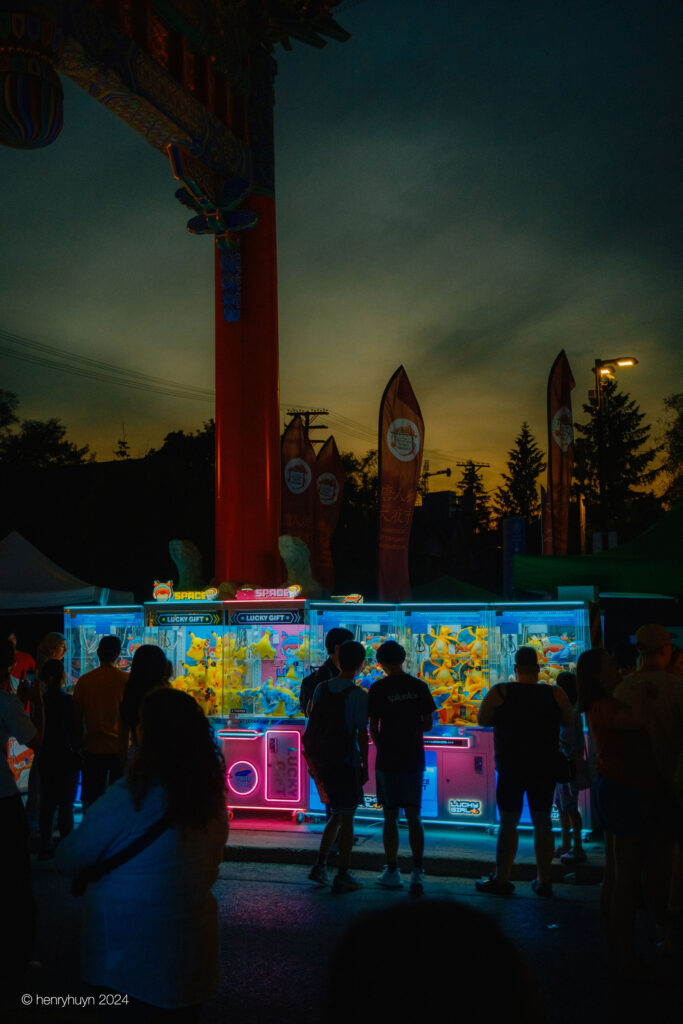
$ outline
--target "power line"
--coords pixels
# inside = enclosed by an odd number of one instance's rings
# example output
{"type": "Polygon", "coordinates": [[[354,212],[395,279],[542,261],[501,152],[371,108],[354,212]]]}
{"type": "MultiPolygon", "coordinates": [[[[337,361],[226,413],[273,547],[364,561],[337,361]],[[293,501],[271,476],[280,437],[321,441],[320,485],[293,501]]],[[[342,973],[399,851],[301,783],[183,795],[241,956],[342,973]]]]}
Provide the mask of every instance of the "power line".
{"type": "MultiPolygon", "coordinates": [[[[0,328],[0,354],[28,363],[102,383],[132,389],[176,399],[186,399],[207,403],[215,401],[216,391],[147,374],[30,339],[4,330],[0,328]]],[[[374,448],[377,444],[377,432],[360,423],[333,410],[325,410],[324,414],[328,416],[330,429],[338,431],[355,440],[365,442],[374,448]]],[[[438,462],[458,462],[458,456],[438,449],[426,448],[424,453],[426,457],[438,462]]],[[[280,402],[280,409],[286,416],[291,408],[306,409],[307,403],[280,402]]]]}

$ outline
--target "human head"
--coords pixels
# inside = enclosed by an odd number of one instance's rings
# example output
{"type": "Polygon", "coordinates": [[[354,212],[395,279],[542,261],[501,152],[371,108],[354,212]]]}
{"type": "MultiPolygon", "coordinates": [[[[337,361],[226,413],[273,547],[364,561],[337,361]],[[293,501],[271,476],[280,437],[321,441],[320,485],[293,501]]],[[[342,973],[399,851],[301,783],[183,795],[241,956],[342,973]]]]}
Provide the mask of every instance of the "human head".
{"type": "Polygon", "coordinates": [[[348,640],[339,646],[339,665],[341,672],[356,674],[361,668],[366,659],[366,651],[362,644],[354,640],[348,640]]]}
{"type": "Polygon", "coordinates": [[[65,681],[65,671],[62,659],[51,658],[44,662],[40,669],[39,674],[40,681],[45,684],[48,690],[57,690],[62,687],[65,681]]]}
{"type": "Polygon", "coordinates": [[[640,627],[636,633],[636,646],[641,657],[641,665],[642,669],[665,670],[671,658],[672,644],[672,636],[663,626],[656,624],[649,624],[640,627]]]}
{"type": "Polygon", "coordinates": [[[353,634],[349,629],[342,627],[334,627],[327,632],[325,639],[325,646],[328,654],[338,665],[337,661],[339,648],[343,643],[354,639],[353,634]]]}
{"type": "Polygon", "coordinates": [[[117,659],[121,650],[121,641],[116,635],[106,635],[101,637],[98,646],[97,652],[98,658],[101,664],[113,664],[117,659]]]}
{"type": "Polygon", "coordinates": [[[618,667],[614,658],[603,648],[593,648],[582,653],[578,659],[576,676],[577,682],[578,708],[580,712],[587,712],[595,700],[606,696],[610,696],[619,681],[618,667]]]}
{"type": "Polygon", "coordinates": [[[165,685],[169,680],[172,668],[163,650],[156,645],[146,644],[141,646],[135,651],[131,665],[130,680],[136,680],[145,691],[155,687],[165,685]]]}
{"type": "MultiPolygon", "coordinates": [[[[424,1005],[426,980],[452,977],[454,964],[467,963],[467,981],[458,989],[458,1016],[481,1014],[481,1000],[486,992],[485,1019],[507,1020],[512,1006],[525,1024],[539,1024],[545,1017],[536,982],[518,949],[502,932],[494,918],[462,903],[451,900],[420,900],[371,911],[356,917],[343,934],[329,964],[326,988],[326,1019],[329,1024],[346,1024],[357,1016],[357,1008],[362,1006],[364,1020],[407,1020],[407,1008],[424,1005]],[[396,975],[397,964],[405,963],[408,955],[410,969],[403,972],[399,983],[396,975]],[[486,950],[486,955],[471,958],[471,949],[486,950]],[[394,979],[394,984],[377,984],[377,978],[394,979]],[[368,951],[372,951],[373,971],[368,970],[368,951]],[[491,985],[491,964],[495,964],[495,984],[491,985]]],[[[454,994],[450,985],[432,983],[429,993],[430,1016],[452,1018],[454,994]]]]}
{"type": "Polygon", "coordinates": [[[577,699],[577,692],[576,677],[574,673],[568,672],[560,672],[556,678],[556,685],[560,687],[565,693],[572,707],[576,705],[577,699]]]}
{"type": "Polygon", "coordinates": [[[405,648],[400,644],[393,640],[387,640],[377,649],[376,656],[378,664],[383,668],[400,667],[405,662],[406,656],[405,648]]]}
{"type": "Polygon", "coordinates": [[[129,769],[128,784],[135,803],[139,806],[150,788],[157,783],[163,785],[167,792],[172,823],[181,828],[191,827],[204,828],[211,819],[225,813],[225,762],[216,744],[210,723],[197,703],[189,694],[168,687],[155,689],[146,695],[140,709],[139,750],[129,769]]]}
{"type": "Polygon", "coordinates": [[[672,650],[671,659],[667,671],[670,673],[683,678],[683,648],[673,645],[672,650]]]}
{"type": "Polygon", "coordinates": [[[635,644],[627,643],[623,643],[614,648],[613,655],[619,669],[620,676],[623,678],[636,671],[638,659],[638,649],[635,644]]]}
{"type": "Polygon", "coordinates": [[[42,639],[37,647],[36,656],[36,664],[39,669],[44,662],[51,658],[59,659],[63,659],[66,651],[66,640],[63,634],[58,632],[48,632],[42,639]]]}
{"type": "Polygon", "coordinates": [[[536,650],[532,647],[522,646],[516,651],[515,658],[515,671],[517,678],[538,678],[539,670],[538,660],[536,650]]]}

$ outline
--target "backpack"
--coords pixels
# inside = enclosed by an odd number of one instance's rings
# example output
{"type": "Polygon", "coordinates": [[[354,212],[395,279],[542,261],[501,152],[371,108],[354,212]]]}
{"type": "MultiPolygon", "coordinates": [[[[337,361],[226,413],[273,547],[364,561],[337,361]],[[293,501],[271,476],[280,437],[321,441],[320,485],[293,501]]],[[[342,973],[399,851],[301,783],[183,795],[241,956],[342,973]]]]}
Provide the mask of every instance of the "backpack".
{"type": "Polygon", "coordinates": [[[342,763],[352,750],[352,737],[347,727],[345,708],[347,698],[354,686],[347,687],[339,693],[332,693],[326,680],[320,683],[320,694],[312,708],[310,717],[302,738],[302,745],[307,756],[317,763],[342,763]]]}

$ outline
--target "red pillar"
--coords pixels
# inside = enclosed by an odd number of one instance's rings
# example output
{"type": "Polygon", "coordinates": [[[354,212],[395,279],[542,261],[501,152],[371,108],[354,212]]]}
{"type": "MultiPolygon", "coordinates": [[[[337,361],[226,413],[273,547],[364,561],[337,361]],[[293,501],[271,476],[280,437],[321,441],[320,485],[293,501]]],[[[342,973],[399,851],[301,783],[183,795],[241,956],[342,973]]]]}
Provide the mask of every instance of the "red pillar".
{"type": "Polygon", "coordinates": [[[259,224],[242,234],[242,284],[240,321],[228,324],[223,315],[218,254],[215,258],[216,415],[215,580],[269,586],[281,583],[281,562],[278,549],[280,526],[280,429],[275,200],[266,195],[249,195],[249,207],[259,214],[259,224]]]}

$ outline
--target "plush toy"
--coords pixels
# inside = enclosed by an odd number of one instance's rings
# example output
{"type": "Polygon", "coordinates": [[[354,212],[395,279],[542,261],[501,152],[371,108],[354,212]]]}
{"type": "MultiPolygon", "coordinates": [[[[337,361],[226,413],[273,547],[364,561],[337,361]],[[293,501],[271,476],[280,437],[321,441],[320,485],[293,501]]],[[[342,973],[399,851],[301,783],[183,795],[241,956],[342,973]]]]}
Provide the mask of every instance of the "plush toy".
{"type": "Polygon", "coordinates": [[[273,660],[276,656],[276,652],[270,642],[271,631],[266,630],[260,640],[254,644],[250,644],[250,648],[261,660],[273,660]]]}
{"type": "Polygon", "coordinates": [[[299,710],[299,702],[293,691],[287,688],[274,686],[272,677],[268,677],[261,691],[261,700],[266,714],[273,717],[290,717],[297,714],[299,710]]]}
{"type": "Polygon", "coordinates": [[[186,657],[196,661],[202,660],[208,645],[208,641],[202,639],[190,631],[190,636],[192,640],[191,644],[186,653],[186,657]]]}
{"type": "Polygon", "coordinates": [[[183,663],[183,666],[186,670],[187,678],[196,686],[200,686],[204,684],[206,677],[206,667],[201,663],[190,665],[183,663]]]}
{"type": "Polygon", "coordinates": [[[223,637],[212,630],[212,634],[214,638],[214,655],[217,661],[221,661],[223,656],[223,637]]]}
{"type": "Polygon", "coordinates": [[[304,635],[302,638],[300,647],[294,652],[297,660],[302,663],[307,663],[310,659],[310,644],[308,636],[304,635]]]}

